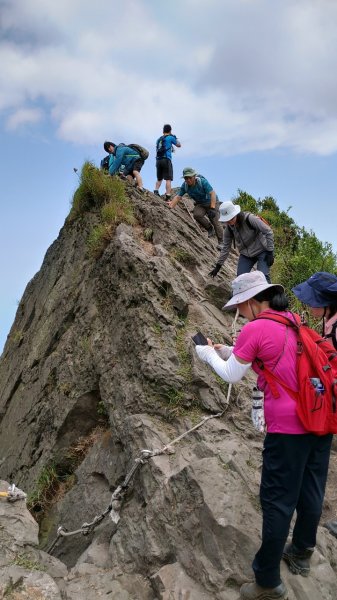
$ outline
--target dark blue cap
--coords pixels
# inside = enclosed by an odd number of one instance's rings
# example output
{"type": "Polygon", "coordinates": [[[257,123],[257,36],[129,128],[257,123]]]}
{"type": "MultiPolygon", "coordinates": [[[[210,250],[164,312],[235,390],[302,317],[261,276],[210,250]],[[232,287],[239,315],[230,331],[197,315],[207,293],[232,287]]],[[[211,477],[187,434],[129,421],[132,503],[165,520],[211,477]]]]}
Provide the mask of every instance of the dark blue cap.
{"type": "Polygon", "coordinates": [[[296,297],[303,303],[311,307],[320,308],[332,305],[337,303],[337,276],[327,272],[317,272],[304,282],[292,288],[292,290],[296,297]]]}

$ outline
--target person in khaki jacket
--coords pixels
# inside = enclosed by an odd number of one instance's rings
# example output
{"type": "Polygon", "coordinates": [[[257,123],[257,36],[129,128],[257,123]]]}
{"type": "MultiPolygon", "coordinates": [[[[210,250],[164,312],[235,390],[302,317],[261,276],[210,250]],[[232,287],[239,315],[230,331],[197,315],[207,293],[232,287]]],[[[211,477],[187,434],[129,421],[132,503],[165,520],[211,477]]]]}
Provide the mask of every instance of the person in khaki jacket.
{"type": "Polygon", "coordinates": [[[260,218],[250,213],[241,211],[241,207],[229,201],[221,204],[219,210],[220,214],[219,221],[225,225],[223,237],[223,243],[219,258],[216,264],[210,272],[209,275],[214,278],[217,274],[228,257],[232,246],[237,247],[240,254],[237,269],[237,275],[250,272],[255,264],[257,264],[257,270],[261,271],[265,276],[269,284],[270,278],[269,270],[274,261],[274,238],[272,229],[260,218]]]}

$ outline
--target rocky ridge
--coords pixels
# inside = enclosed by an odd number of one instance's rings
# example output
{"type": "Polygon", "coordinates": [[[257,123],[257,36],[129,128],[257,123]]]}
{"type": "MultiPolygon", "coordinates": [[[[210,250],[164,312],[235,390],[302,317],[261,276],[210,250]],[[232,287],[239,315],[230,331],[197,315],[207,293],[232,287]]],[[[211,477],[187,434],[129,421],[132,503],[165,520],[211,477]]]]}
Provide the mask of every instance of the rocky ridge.
{"type": "MultiPolygon", "coordinates": [[[[120,600],[237,600],[240,584],[252,577],[251,560],[259,544],[261,521],[258,497],[262,438],[251,426],[249,416],[251,377],[234,386],[224,416],[212,418],[174,446],[174,453],[155,456],[139,467],[125,496],[118,526],[107,516],[92,534],[61,538],[50,555],[46,551],[54,540],[59,523],[72,532],[109,507],[112,492],[123,480],[142,450],[161,448],[203,419],[221,411],[228,388],[194,354],[190,335],[200,330],[219,340],[230,341],[231,316],[220,311],[230,294],[230,281],[234,277],[236,260],[234,253],[215,282],[206,277],[218,254],[213,240],[209,241],[191,217],[189,200],[171,212],[161,199],[148,192],[142,195],[125,183],[136,217],[135,226],[119,225],[100,258],[89,256],[87,238],[100,217],[97,205],[75,220],[67,219],[57,239],[48,250],[41,268],[26,288],[0,362],[0,455],[2,490],[13,481],[28,493],[34,516],[39,520],[39,528],[22,501],[10,504],[0,498],[0,589],[4,598],[84,600],[95,598],[114,598],[120,600]]],[[[337,541],[321,527],[310,578],[292,576],[283,566],[283,576],[289,590],[289,599],[333,599],[337,597],[336,556],[337,541]]],[[[329,485],[325,512],[334,510],[334,491],[329,485]]]]}

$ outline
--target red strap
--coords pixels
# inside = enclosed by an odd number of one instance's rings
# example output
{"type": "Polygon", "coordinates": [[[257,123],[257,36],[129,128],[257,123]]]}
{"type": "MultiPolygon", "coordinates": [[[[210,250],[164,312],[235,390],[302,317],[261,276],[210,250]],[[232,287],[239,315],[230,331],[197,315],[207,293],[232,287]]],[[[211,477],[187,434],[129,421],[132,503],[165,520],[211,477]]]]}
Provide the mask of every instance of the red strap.
{"type": "Polygon", "coordinates": [[[268,310],[260,313],[254,320],[264,319],[269,320],[283,324],[291,327],[297,331],[301,325],[301,317],[295,313],[291,313],[293,320],[285,315],[282,315],[278,313],[270,312],[268,310]]]}
{"type": "MultiPolygon", "coordinates": [[[[287,385],[285,382],[272,371],[266,367],[261,359],[257,358],[254,362],[260,371],[264,376],[269,386],[274,398],[279,398],[280,394],[275,382],[279,383],[289,394],[296,402],[298,398],[298,393],[287,385]]],[[[301,319],[299,315],[295,313],[291,313],[294,320],[284,315],[273,313],[275,312],[262,311],[254,320],[263,319],[270,320],[294,328],[298,334],[301,323],[301,319]]]]}
{"type": "Polygon", "coordinates": [[[289,394],[296,402],[298,399],[298,393],[287,385],[281,378],[272,371],[266,367],[261,359],[257,358],[254,362],[258,368],[265,378],[269,386],[271,391],[274,398],[279,398],[280,394],[275,382],[279,383],[289,394]]]}

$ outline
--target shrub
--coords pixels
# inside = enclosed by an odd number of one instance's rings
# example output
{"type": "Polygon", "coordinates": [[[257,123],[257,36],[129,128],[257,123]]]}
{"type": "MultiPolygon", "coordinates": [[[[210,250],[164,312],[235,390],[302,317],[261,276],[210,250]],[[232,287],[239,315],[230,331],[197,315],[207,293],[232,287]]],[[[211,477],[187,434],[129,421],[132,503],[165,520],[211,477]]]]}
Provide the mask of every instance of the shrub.
{"type": "Polygon", "coordinates": [[[104,171],[97,168],[92,162],[87,161],[83,165],[80,176],[80,182],[78,187],[74,194],[70,214],[70,218],[74,219],[82,214],[94,206],[100,207],[111,203],[123,208],[129,207],[129,203],[125,195],[124,186],[121,180],[116,177],[112,177],[104,171]]]}
{"type": "MultiPolygon", "coordinates": [[[[283,285],[289,293],[292,287],[303,281],[318,271],[326,271],[334,273],[337,271],[337,257],[334,253],[331,244],[322,242],[318,239],[313,231],[308,231],[304,228],[299,227],[289,215],[290,207],[285,211],[281,211],[275,199],[271,197],[256,200],[244,191],[238,189],[238,195],[232,200],[241,206],[241,210],[263,216],[273,229],[275,246],[275,262],[272,268],[272,280],[283,285]]],[[[289,294],[291,307],[298,310],[299,306],[292,294],[289,294]]]]}
{"type": "Polygon", "coordinates": [[[124,185],[117,177],[112,177],[105,172],[96,168],[91,162],[85,162],[82,168],[80,179],[80,184],[73,197],[72,207],[70,212],[69,219],[73,220],[77,218],[94,207],[100,208],[100,223],[94,227],[89,236],[88,241],[89,250],[94,257],[100,256],[111,239],[118,224],[123,223],[133,224],[135,220],[133,213],[133,208],[131,202],[125,194],[124,185]]]}

